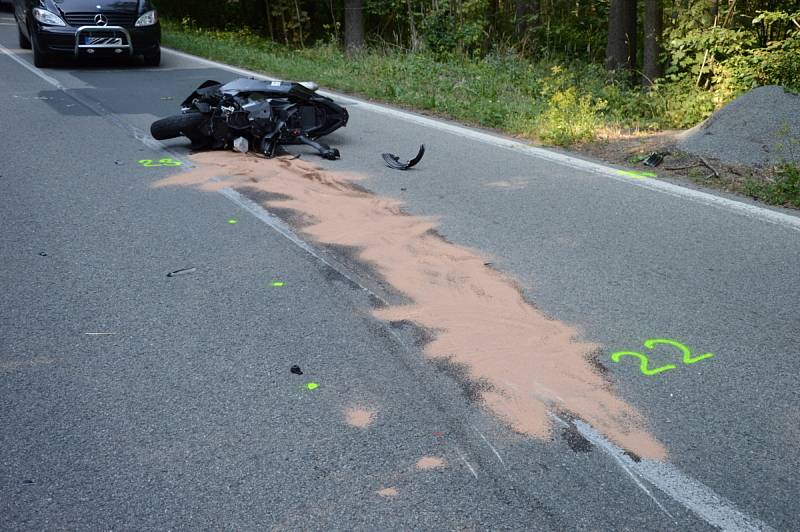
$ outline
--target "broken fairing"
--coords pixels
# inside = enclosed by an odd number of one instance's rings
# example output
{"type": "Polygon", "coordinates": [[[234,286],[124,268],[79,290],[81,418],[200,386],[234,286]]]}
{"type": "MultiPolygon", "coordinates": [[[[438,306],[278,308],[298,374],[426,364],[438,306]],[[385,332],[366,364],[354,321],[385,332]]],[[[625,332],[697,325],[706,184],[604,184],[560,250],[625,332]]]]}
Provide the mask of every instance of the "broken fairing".
{"type": "Polygon", "coordinates": [[[151,134],[158,141],[184,136],[190,139],[194,149],[233,149],[242,153],[254,148],[269,158],[284,153],[283,146],[304,144],[313,148],[325,159],[338,159],[340,155],[338,150],[318,141],[319,138],[345,126],[349,118],[348,111],[329,98],[316,93],[317,86],[314,82],[267,81],[245,78],[241,78],[225,84],[209,80],[196,89],[181,105],[182,114],[161,119],[151,124],[151,134]]]}
{"type": "Polygon", "coordinates": [[[387,166],[388,166],[394,169],[402,170],[406,170],[416,165],[422,158],[425,152],[425,147],[423,143],[420,147],[417,155],[412,159],[404,163],[400,161],[397,155],[390,153],[383,153],[382,156],[387,166]]]}

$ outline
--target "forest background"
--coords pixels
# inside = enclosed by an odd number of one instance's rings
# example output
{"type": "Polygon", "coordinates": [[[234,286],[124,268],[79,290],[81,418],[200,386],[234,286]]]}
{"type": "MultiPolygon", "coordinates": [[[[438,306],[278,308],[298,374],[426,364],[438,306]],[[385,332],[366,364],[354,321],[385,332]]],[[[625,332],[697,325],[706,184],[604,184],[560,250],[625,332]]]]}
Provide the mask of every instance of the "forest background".
{"type": "MultiPolygon", "coordinates": [[[[441,115],[546,144],[559,146],[694,126],[728,101],[756,86],[776,84],[800,92],[800,2],[794,0],[207,0],[158,0],[167,45],[210,58],[289,79],[311,79],[326,87],[441,115]]],[[[796,173],[796,199],[800,207],[800,174],[796,173]]]]}

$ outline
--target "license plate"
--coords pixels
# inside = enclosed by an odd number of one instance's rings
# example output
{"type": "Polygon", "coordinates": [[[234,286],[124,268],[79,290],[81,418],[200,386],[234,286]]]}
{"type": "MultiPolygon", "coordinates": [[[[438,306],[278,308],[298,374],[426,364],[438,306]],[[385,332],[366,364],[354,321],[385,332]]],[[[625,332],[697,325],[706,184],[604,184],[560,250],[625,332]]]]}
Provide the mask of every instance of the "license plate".
{"type": "Polygon", "coordinates": [[[107,45],[118,46],[122,45],[122,37],[98,37],[86,36],[84,40],[84,44],[89,45],[107,45]]]}

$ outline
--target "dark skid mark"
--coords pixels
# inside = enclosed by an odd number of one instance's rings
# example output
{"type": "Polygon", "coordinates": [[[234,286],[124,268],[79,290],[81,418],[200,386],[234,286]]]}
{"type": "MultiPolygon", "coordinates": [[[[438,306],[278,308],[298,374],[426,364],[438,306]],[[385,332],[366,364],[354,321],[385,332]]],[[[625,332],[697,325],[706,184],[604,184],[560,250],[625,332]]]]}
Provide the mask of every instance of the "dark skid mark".
{"type": "Polygon", "coordinates": [[[641,461],[641,457],[632,451],[624,450],[624,454],[631,458],[634,462],[638,463],[641,461]]]}
{"type": "Polygon", "coordinates": [[[452,378],[460,387],[465,398],[472,403],[483,403],[483,393],[496,391],[489,381],[485,379],[474,379],[470,374],[470,367],[467,363],[455,362],[452,357],[439,357],[430,359],[431,363],[440,371],[452,378]]]}
{"type": "Polygon", "coordinates": [[[361,287],[354,281],[350,279],[334,268],[325,264],[321,264],[320,269],[326,281],[333,282],[343,283],[351,289],[360,291],[361,287]]]}
{"type": "Polygon", "coordinates": [[[271,202],[289,201],[291,198],[281,194],[267,192],[252,186],[243,185],[234,187],[241,194],[267,209],[269,213],[279,218],[291,227],[295,229],[301,230],[305,227],[312,225],[316,222],[297,210],[278,207],[270,205],[271,202]]]}
{"type": "Polygon", "coordinates": [[[334,257],[336,262],[347,272],[355,275],[359,282],[380,296],[388,305],[399,305],[411,303],[408,298],[386,282],[379,272],[375,270],[374,265],[360,258],[361,249],[357,247],[335,244],[323,244],[316,245],[334,257]]]}
{"type": "Polygon", "coordinates": [[[587,453],[592,451],[594,447],[592,443],[580,434],[574,424],[570,424],[569,426],[562,429],[562,436],[570,448],[577,453],[587,453]]]}
{"type": "Polygon", "coordinates": [[[601,361],[603,358],[604,354],[602,349],[597,349],[591,353],[587,356],[587,360],[592,367],[598,374],[602,376],[608,381],[610,380],[608,367],[604,365],[601,361]]]}
{"type": "Polygon", "coordinates": [[[192,267],[193,268],[188,268],[176,270],[171,272],[167,274],[167,277],[174,277],[182,275],[186,275],[191,274],[196,272],[196,268],[192,267]]]}
{"type": "Polygon", "coordinates": [[[436,332],[430,329],[420,326],[409,320],[398,320],[394,321],[390,321],[389,324],[393,329],[398,329],[411,336],[414,344],[417,348],[422,348],[429,343],[434,340],[436,336],[436,332]]]}

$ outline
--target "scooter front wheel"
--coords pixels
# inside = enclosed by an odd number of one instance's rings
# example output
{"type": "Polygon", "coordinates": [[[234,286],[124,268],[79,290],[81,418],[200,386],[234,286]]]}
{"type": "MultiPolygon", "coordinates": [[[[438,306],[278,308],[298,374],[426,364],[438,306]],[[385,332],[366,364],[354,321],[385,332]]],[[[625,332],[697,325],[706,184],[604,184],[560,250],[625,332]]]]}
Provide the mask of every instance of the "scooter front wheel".
{"type": "Polygon", "coordinates": [[[207,136],[201,133],[201,129],[206,125],[209,119],[201,113],[188,113],[186,114],[176,115],[155,121],[151,126],[151,134],[154,139],[159,140],[165,140],[185,136],[194,142],[202,137],[207,136]]]}

